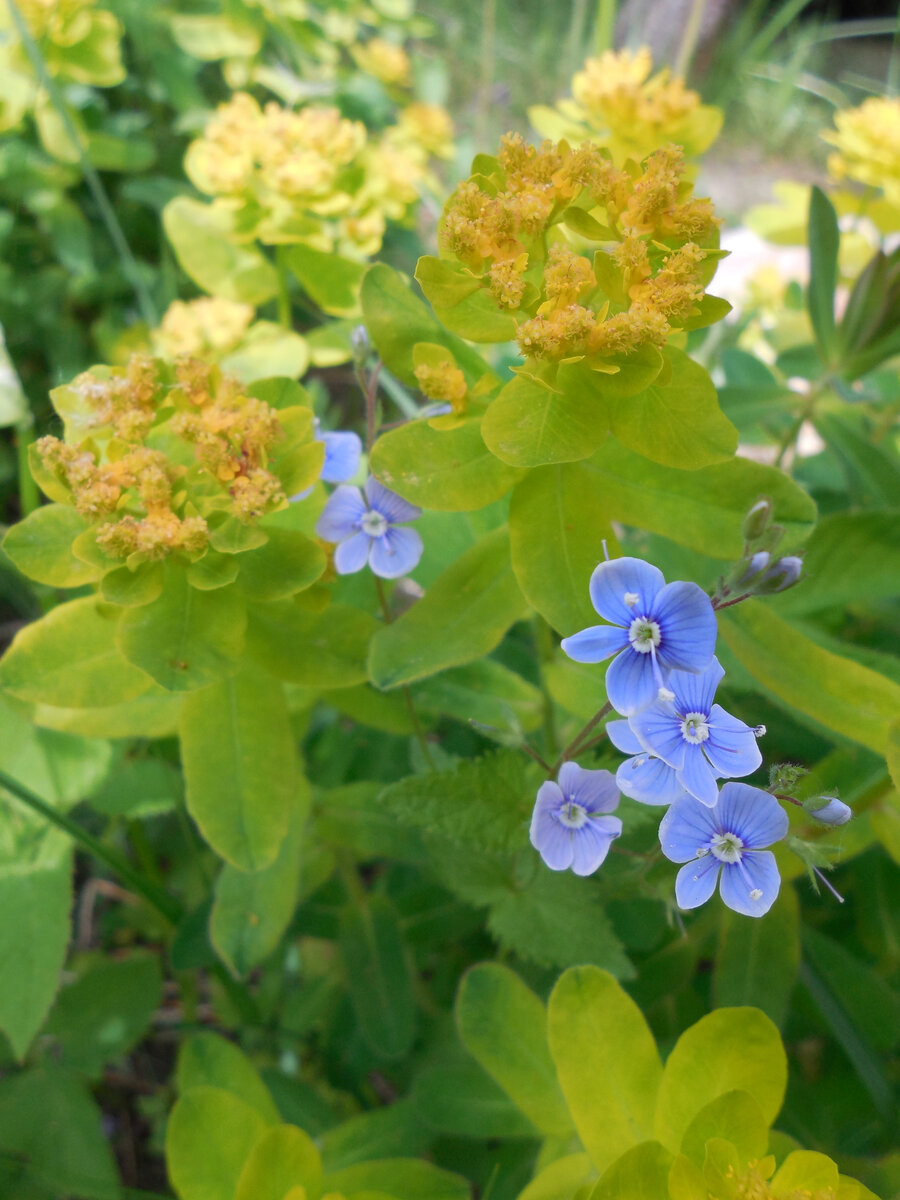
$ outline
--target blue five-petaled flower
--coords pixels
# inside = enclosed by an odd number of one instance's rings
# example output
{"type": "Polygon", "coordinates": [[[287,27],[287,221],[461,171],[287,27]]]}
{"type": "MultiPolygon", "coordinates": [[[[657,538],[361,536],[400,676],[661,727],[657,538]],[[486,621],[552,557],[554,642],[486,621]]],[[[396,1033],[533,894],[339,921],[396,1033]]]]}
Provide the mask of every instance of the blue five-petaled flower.
{"type": "Polygon", "coordinates": [[[637,558],[625,557],[600,563],[591,576],[589,591],[594,608],[609,624],[590,627],[562,640],[563,651],[577,662],[596,663],[616,654],[606,673],[607,697],[615,710],[628,717],[654,702],[672,670],[701,672],[709,665],[714,653],[717,630],[715,614],[710,599],[697,584],[682,581],[666,584],[661,570],[637,558]]]}
{"type": "Polygon", "coordinates": [[[775,901],[780,887],[780,876],[774,855],[765,848],[785,837],[788,829],[788,816],[771,794],[742,783],[728,783],[723,786],[715,805],[708,808],[689,796],[675,801],[661,820],[659,835],[663,853],[672,861],[685,864],[676,877],[676,899],[682,909],[691,909],[705,903],[712,895],[720,875],[720,895],[727,906],[742,914],[757,917],[766,913],[775,901]]]}
{"type": "Polygon", "coordinates": [[[725,673],[715,656],[709,666],[698,675],[673,670],[666,684],[672,699],[659,699],[630,719],[630,725],[643,749],[674,769],[677,783],[706,806],[714,806],[718,797],[717,779],[747,776],[760,766],[762,759],[756,740],[758,732],[728,713],[713,701],[716,689],[725,673]]]}
{"type": "Polygon", "coordinates": [[[612,841],[622,833],[622,823],[619,818],[606,815],[618,807],[619,795],[614,776],[606,770],[587,770],[570,761],[563,764],[558,775],[558,782],[546,781],[539,789],[531,823],[530,840],[548,867],[557,871],[572,869],[575,874],[584,876],[595,872],[606,858],[612,841]]]}
{"type": "Polygon", "coordinates": [[[365,498],[359,488],[346,485],[338,486],[328,500],[316,524],[316,534],[326,540],[338,544],[333,560],[337,574],[351,574],[359,571],[368,563],[374,574],[386,579],[394,579],[409,573],[419,563],[423,550],[422,539],[414,529],[401,528],[402,524],[419,518],[423,511],[386,488],[371,476],[365,483],[365,498]]]}
{"type": "Polygon", "coordinates": [[[622,794],[638,802],[653,806],[667,805],[688,794],[678,780],[674,769],[657,756],[647,751],[632,729],[630,721],[624,719],[608,722],[605,727],[606,733],[613,746],[628,756],[619,766],[616,775],[617,786],[622,794]]]}

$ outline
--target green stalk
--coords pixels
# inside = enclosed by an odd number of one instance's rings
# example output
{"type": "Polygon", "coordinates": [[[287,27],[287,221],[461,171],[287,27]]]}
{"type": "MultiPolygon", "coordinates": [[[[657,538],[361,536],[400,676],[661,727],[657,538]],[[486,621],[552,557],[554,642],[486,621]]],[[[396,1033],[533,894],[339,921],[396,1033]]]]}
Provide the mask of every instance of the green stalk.
{"type": "Polygon", "coordinates": [[[40,506],[40,494],[31,472],[28,453],[29,447],[35,440],[33,415],[29,412],[15,425],[16,433],[15,441],[17,456],[18,482],[18,491],[21,517],[26,517],[40,506]]]}
{"type": "Polygon", "coordinates": [[[686,77],[690,68],[696,49],[706,5],[706,0],[693,0],[681,40],[676,60],[673,67],[673,74],[682,77],[686,77]]]}
{"type": "Polygon", "coordinates": [[[278,279],[278,293],[277,297],[278,315],[278,321],[287,330],[293,330],[292,309],[289,286],[289,270],[287,258],[288,246],[279,243],[276,247],[276,263],[278,279]]]}
{"type": "Polygon", "coordinates": [[[150,326],[157,326],[159,319],[154,303],[97,171],[87,156],[83,141],[61,92],[48,70],[40,48],[31,33],[15,0],[7,0],[16,29],[40,83],[47,93],[60,118],[66,133],[76,148],[79,165],[120,261],[123,273],[133,288],[137,304],[143,320],[150,326]]]}
{"type": "Polygon", "coordinates": [[[598,0],[593,36],[593,53],[600,55],[613,48],[615,28],[617,13],[617,0],[598,0]]]}
{"type": "Polygon", "coordinates": [[[540,684],[542,695],[542,708],[544,753],[548,759],[552,759],[557,755],[558,745],[554,709],[554,702],[546,682],[544,667],[553,658],[553,642],[550,627],[542,617],[534,616],[534,629],[535,647],[537,652],[540,684]]]}
{"type": "Polygon", "coordinates": [[[585,38],[585,31],[587,20],[587,0],[573,0],[564,63],[565,77],[563,84],[570,79],[580,64],[585,38]]]}

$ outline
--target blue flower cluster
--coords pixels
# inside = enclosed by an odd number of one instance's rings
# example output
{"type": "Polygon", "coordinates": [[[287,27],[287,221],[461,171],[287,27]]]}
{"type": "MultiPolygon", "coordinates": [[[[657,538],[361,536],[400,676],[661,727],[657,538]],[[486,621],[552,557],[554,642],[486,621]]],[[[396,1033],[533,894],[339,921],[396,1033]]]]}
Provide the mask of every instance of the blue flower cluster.
{"type": "Polygon", "coordinates": [[[609,722],[606,734],[627,757],[614,776],[604,771],[585,771],[565,762],[557,784],[546,782],[539,791],[530,839],[552,870],[571,868],[582,875],[598,868],[622,822],[605,815],[616,807],[613,790],[644,804],[670,806],[659,827],[662,851],[670,860],[684,864],[676,879],[676,898],[681,908],[694,908],[710,898],[718,881],[723,902],[750,917],[765,914],[777,898],[781,880],[773,854],[765,848],[784,837],[789,826],[784,810],[772,794],[744,784],[727,783],[720,790],[718,781],[751,775],[763,761],[756,741],[765,728],[751,728],[715,703],[715,692],[725,672],[715,656],[717,621],[711,600],[695,583],[666,582],[660,570],[642,560],[626,557],[601,563],[590,577],[590,596],[595,609],[608,624],[592,626],[562,641],[562,648],[575,662],[598,663],[615,655],[606,672],[606,688],[610,705],[625,719],[609,722]]]}

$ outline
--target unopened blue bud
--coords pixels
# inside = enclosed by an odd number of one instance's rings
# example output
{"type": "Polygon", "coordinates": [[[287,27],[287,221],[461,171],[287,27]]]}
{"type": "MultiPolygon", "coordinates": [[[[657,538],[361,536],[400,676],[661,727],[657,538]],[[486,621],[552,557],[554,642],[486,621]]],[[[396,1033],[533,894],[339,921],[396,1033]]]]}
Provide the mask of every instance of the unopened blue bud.
{"type": "Polygon", "coordinates": [[[761,594],[773,594],[786,590],[798,582],[802,574],[803,562],[801,558],[794,556],[788,556],[779,559],[765,572],[757,584],[755,590],[761,594]]]}
{"type": "Polygon", "coordinates": [[[368,334],[365,325],[359,324],[353,328],[350,337],[351,344],[356,360],[364,360],[369,351],[370,345],[368,334]]]}
{"type": "Polygon", "coordinates": [[[771,500],[764,498],[754,504],[746,515],[743,525],[743,534],[746,541],[752,543],[758,540],[766,531],[772,518],[773,510],[771,500]]]}
{"type": "Polygon", "coordinates": [[[770,555],[768,551],[760,551],[752,555],[750,559],[741,564],[744,569],[737,581],[738,587],[746,587],[758,578],[769,565],[770,561],[770,555]]]}
{"type": "Polygon", "coordinates": [[[818,821],[833,826],[839,826],[848,822],[853,815],[850,807],[839,799],[835,797],[819,796],[805,803],[803,808],[818,821]]]}

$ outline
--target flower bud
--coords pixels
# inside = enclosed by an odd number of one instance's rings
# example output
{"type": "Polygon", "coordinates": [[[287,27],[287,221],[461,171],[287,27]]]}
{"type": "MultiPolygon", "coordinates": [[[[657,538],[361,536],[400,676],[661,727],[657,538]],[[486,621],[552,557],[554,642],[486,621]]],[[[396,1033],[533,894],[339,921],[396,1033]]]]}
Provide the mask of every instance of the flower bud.
{"type": "Polygon", "coordinates": [[[767,498],[762,498],[753,505],[746,515],[743,525],[743,536],[748,543],[752,543],[758,540],[766,532],[773,515],[772,502],[767,498]]]}
{"type": "Polygon", "coordinates": [[[366,327],[362,323],[354,327],[350,335],[351,346],[355,357],[358,361],[364,361],[370,349],[370,343],[366,327]]]}
{"type": "Polygon", "coordinates": [[[759,551],[739,565],[736,572],[738,576],[736,580],[737,586],[741,588],[747,587],[757,580],[770,564],[770,555],[768,551],[759,551]]]}
{"type": "Polygon", "coordinates": [[[769,790],[774,793],[792,793],[799,782],[808,772],[806,768],[798,764],[788,763],[773,764],[770,770],[770,777],[769,790]]]}
{"type": "Polygon", "coordinates": [[[801,577],[803,566],[803,562],[801,558],[794,556],[787,556],[776,561],[763,575],[757,584],[755,590],[761,595],[778,593],[791,587],[797,583],[801,577]]]}
{"type": "Polygon", "coordinates": [[[849,806],[836,797],[818,796],[804,802],[804,810],[817,820],[825,824],[833,826],[839,826],[848,822],[853,814],[849,806]]]}

